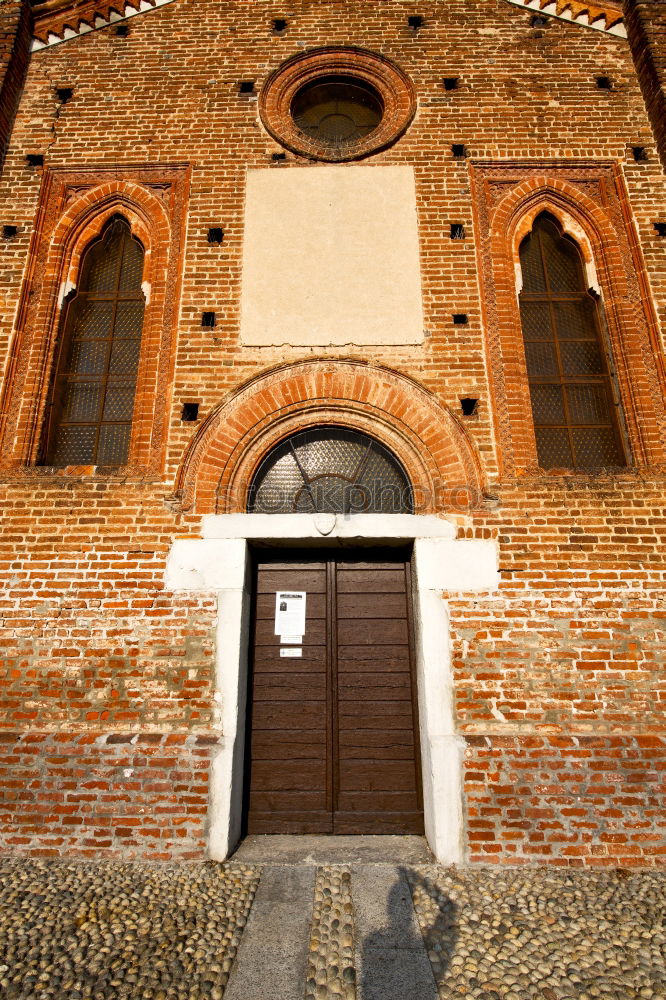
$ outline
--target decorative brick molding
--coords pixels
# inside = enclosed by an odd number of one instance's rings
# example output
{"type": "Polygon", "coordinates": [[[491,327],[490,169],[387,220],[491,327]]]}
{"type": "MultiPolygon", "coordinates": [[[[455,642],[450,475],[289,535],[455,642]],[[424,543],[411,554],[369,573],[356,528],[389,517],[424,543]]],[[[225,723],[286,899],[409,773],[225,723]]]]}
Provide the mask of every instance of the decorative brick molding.
{"type": "Polygon", "coordinates": [[[533,12],[560,19],[578,25],[604,32],[615,37],[626,38],[627,34],[624,26],[621,8],[610,0],[602,3],[587,3],[582,0],[508,0],[509,3],[526,8],[533,12]]]}
{"type": "Polygon", "coordinates": [[[293,151],[313,159],[328,161],[354,160],[362,158],[385,148],[395,142],[407,129],[416,112],[416,96],[412,83],[401,69],[383,56],[376,53],[349,47],[328,47],[296,55],[282,65],[269,77],[260,95],[259,110],[263,124],[276,141],[293,151]],[[383,107],[383,114],[379,125],[365,137],[351,144],[336,148],[319,145],[297,127],[291,113],[293,99],[302,87],[320,78],[331,76],[353,77],[369,85],[379,94],[383,107]]]}
{"type": "Polygon", "coordinates": [[[476,451],[456,417],[417,382],[393,370],[352,361],[313,360],[277,368],[260,375],[231,395],[205,420],[185,456],[177,477],[176,501],[181,509],[205,513],[244,512],[251,478],[266,453],[280,441],[299,430],[323,424],[353,427],[379,438],[400,459],[413,485],[417,513],[429,513],[476,503],[483,491],[483,477],[476,451]]]}
{"type": "Polygon", "coordinates": [[[27,272],[18,311],[11,359],[0,411],[0,469],[35,466],[39,459],[45,413],[64,300],[75,290],[84,249],[99,236],[110,216],[121,213],[145,248],[144,282],[146,302],[129,457],[122,474],[159,473],[163,461],[172,375],[189,169],[183,165],[154,167],[94,167],[77,170],[47,170],[44,179],[27,272]]]}
{"type": "Polygon", "coordinates": [[[618,168],[613,164],[558,163],[542,164],[477,163],[472,166],[473,198],[479,238],[478,258],[483,291],[484,321],[489,362],[494,416],[503,474],[539,473],[518,301],[520,276],[519,245],[539,213],[549,211],[580,246],[591,287],[597,284],[617,378],[632,464],[661,466],[666,460],[666,379],[657,318],[653,308],[647,276],[630,215],[626,193],[618,168]]]}
{"type": "Polygon", "coordinates": [[[34,36],[32,43],[32,52],[61,43],[108,26],[173,2],[173,0],[136,0],[132,3],[118,3],[113,0],[52,0],[36,5],[34,36]]]}

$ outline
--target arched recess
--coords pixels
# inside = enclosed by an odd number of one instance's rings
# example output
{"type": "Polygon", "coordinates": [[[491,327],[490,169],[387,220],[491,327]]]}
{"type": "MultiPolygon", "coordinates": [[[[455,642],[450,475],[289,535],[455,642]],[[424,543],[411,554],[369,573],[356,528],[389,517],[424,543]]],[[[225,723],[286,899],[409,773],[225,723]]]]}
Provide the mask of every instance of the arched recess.
{"type": "Polygon", "coordinates": [[[187,451],[178,474],[176,496],[182,509],[202,514],[244,512],[251,478],[264,455],[283,439],[306,427],[325,424],[354,428],[371,434],[392,450],[402,464],[414,488],[415,513],[469,508],[483,492],[483,479],[477,453],[457,419],[422,386],[406,376],[386,368],[352,361],[309,360],[270,370],[258,376],[232,394],[205,421],[187,451]]]}
{"type": "Polygon", "coordinates": [[[618,385],[632,463],[637,466],[662,464],[666,457],[666,429],[663,415],[664,387],[664,363],[642,263],[620,212],[609,213],[578,187],[560,177],[531,177],[514,186],[489,213],[486,252],[483,270],[486,322],[494,416],[502,469],[509,474],[538,471],[538,466],[518,300],[521,283],[519,246],[540,213],[550,213],[581,250],[590,287],[598,293],[618,385]]]}
{"type": "MultiPolygon", "coordinates": [[[[77,288],[84,251],[97,241],[112,216],[122,216],[144,249],[143,289],[146,300],[129,457],[123,473],[160,469],[166,438],[168,395],[172,378],[182,219],[171,204],[160,196],[158,187],[116,177],[103,180],[96,171],[94,183],[72,190],[65,174],[55,173],[47,177],[19,309],[2,408],[4,420],[0,435],[3,467],[29,467],[39,463],[43,424],[64,304],[77,288]]],[[[181,178],[173,178],[175,187],[181,178]]]]}

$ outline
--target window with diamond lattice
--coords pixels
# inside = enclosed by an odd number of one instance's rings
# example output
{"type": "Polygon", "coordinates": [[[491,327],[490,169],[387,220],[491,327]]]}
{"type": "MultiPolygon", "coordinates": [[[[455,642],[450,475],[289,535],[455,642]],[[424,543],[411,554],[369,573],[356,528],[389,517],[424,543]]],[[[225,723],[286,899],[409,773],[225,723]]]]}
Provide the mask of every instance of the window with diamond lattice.
{"type": "Polygon", "coordinates": [[[596,301],[586,289],[580,253],[573,241],[563,236],[555,220],[545,213],[536,219],[531,233],[521,244],[520,255],[523,283],[520,299],[521,320],[539,464],[544,468],[588,468],[626,465],[619,429],[610,370],[601,339],[596,301]]]}
{"type": "Polygon", "coordinates": [[[107,226],[101,238],[88,249],[83,258],[79,288],[67,306],[51,400],[45,452],[46,464],[57,466],[80,465],[119,466],[127,463],[145,302],[141,286],[145,253],[123,218],[115,217],[107,226]]]}
{"type": "Polygon", "coordinates": [[[378,441],[362,433],[335,427],[320,427],[298,433],[275,447],[263,461],[252,481],[249,497],[248,511],[260,513],[309,513],[318,512],[341,513],[413,513],[413,501],[410,483],[398,460],[378,441]]]}

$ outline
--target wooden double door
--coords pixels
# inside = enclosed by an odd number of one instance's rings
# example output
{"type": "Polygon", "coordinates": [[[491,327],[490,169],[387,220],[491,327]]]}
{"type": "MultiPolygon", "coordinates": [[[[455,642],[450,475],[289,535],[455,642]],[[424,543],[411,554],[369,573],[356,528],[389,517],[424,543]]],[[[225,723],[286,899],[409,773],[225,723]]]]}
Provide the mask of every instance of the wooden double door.
{"type": "Polygon", "coordinates": [[[259,557],[255,566],[255,590],[246,748],[245,815],[247,833],[388,834],[423,833],[423,821],[415,683],[412,660],[410,569],[406,551],[370,560],[368,553],[286,557],[280,554],[259,557]],[[301,646],[284,644],[275,632],[277,593],[306,593],[306,622],[301,646]]]}

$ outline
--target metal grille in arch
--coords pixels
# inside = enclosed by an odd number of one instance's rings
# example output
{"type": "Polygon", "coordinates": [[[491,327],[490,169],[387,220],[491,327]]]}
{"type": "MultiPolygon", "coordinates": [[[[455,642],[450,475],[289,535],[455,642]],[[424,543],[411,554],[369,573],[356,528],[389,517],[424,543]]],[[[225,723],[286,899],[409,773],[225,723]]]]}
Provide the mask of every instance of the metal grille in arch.
{"type": "Polygon", "coordinates": [[[389,450],[373,438],[360,432],[336,427],[319,427],[297,433],[279,444],[265,458],[254,477],[250,488],[248,511],[259,513],[413,513],[413,500],[411,485],[401,465],[389,450]]]}

